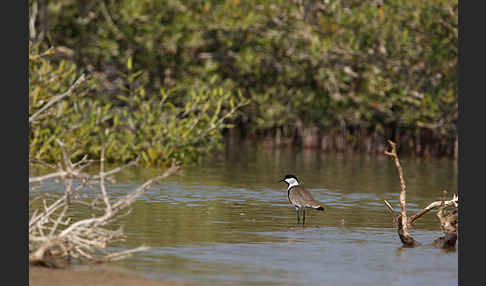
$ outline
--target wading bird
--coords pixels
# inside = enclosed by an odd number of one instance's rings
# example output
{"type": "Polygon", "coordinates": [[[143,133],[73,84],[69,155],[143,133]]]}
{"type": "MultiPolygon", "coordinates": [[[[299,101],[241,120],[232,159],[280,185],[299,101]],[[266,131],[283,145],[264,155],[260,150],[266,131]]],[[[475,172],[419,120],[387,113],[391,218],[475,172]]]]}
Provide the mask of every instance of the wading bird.
{"type": "Polygon", "coordinates": [[[295,206],[297,214],[297,223],[300,223],[299,210],[302,209],[303,215],[302,224],[305,225],[305,208],[311,208],[319,210],[324,212],[324,208],[321,203],[315,200],[309,191],[300,185],[296,176],[289,174],[284,177],[278,182],[284,182],[288,184],[288,198],[290,203],[295,206]]]}

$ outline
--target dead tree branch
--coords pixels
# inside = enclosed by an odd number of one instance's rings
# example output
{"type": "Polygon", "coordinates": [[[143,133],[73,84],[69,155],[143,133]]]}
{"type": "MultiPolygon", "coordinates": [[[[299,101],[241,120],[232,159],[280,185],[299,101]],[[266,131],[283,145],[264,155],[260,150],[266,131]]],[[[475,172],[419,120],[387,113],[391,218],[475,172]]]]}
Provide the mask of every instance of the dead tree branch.
{"type": "Polygon", "coordinates": [[[55,104],[63,99],[68,96],[72,94],[74,90],[80,86],[85,80],[85,76],[86,75],[82,74],[69,89],[65,92],[61,94],[54,96],[50,99],[48,103],[47,103],[35,113],[31,116],[29,118],[29,123],[33,122],[38,116],[50,108],[55,104]]]}
{"type": "Polygon", "coordinates": [[[387,200],[384,200],[384,202],[387,207],[387,208],[389,211],[393,219],[393,226],[397,226],[398,224],[398,219],[397,215],[396,215],[394,210],[390,204],[387,200]]]}
{"type": "Polygon", "coordinates": [[[30,11],[29,24],[29,35],[31,40],[35,39],[37,35],[35,28],[35,22],[37,17],[38,9],[38,5],[37,1],[33,1],[32,3],[32,7],[30,11]]]}
{"type": "MultiPolygon", "coordinates": [[[[397,169],[400,182],[401,191],[400,194],[400,202],[401,212],[396,218],[395,215],[393,220],[397,222],[397,231],[399,235],[400,239],[405,246],[413,247],[419,244],[408,232],[408,222],[406,210],[406,187],[405,182],[403,176],[403,171],[399,161],[398,156],[396,150],[396,144],[390,140],[387,140],[391,147],[391,152],[385,151],[385,154],[394,158],[394,162],[397,169]]],[[[389,204],[389,203],[385,201],[388,208],[394,216],[393,210],[389,204]]]]}
{"type": "Polygon", "coordinates": [[[65,178],[79,179],[83,180],[87,182],[100,180],[102,176],[106,178],[117,173],[118,173],[127,168],[135,165],[139,163],[141,157],[138,157],[134,160],[122,166],[118,167],[106,172],[101,172],[95,175],[90,175],[81,171],[95,161],[93,160],[88,160],[86,155],[79,161],[73,164],[67,151],[65,145],[62,141],[58,140],[57,141],[60,146],[63,155],[63,159],[62,163],[57,172],[50,173],[45,175],[33,177],[29,177],[29,183],[41,183],[48,180],[55,178],[60,178],[64,180],[65,178]]]}
{"type": "MultiPolygon", "coordinates": [[[[437,201],[432,203],[431,203],[425,208],[416,214],[410,217],[409,218],[409,224],[413,224],[416,220],[431,210],[441,206],[442,202],[443,201],[437,201]]],[[[452,199],[447,201],[444,201],[445,207],[454,206],[452,207],[458,208],[458,198],[456,194],[454,194],[452,199]]]]}
{"type": "MultiPolygon", "coordinates": [[[[60,266],[59,261],[66,261],[72,258],[87,262],[102,262],[122,259],[135,252],[146,250],[146,246],[111,254],[101,255],[108,244],[125,238],[122,229],[112,230],[108,227],[116,220],[130,213],[130,207],[141,194],[155,183],[173,174],[179,170],[180,166],[174,161],[169,169],[159,176],[149,180],[131,192],[112,203],[105,185],[105,179],[133,164],[133,162],[121,167],[105,172],[105,149],[101,150],[100,169],[98,175],[89,175],[80,171],[89,163],[86,157],[73,165],[70,156],[62,142],[58,142],[63,150],[63,163],[59,165],[59,172],[38,178],[32,181],[39,182],[48,179],[59,177],[64,181],[66,189],[64,195],[49,205],[44,199],[43,210],[38,209],[34,211],[29,221],[29,260],[31,264],[41,264],[51,266],[60,266]],[[70,206],[69,197],[70,185],[73,179],[92,181],[98,180],[102,200],[105,206],[101,208],[102,214],[96,215],[94,212],[91,218],[83,219],[73,222],[67,215],[70,206]],[[123,209],[128,211],[122,213],[123,209]]],[[[101,210],[96,205],[99,198],[95,198],[91,204],[83,202],[83,204],[90,206],[94,211],[101,210]]]]}
{"type": "Polygon", "coordinates": [[[435,240],[434,240],[433,244],[439,248],[448,249],[454,249],[456,244],[457,238],[457,231],[458,213],[456,208],[452,213],[448,214],[445,213],[445,209],[447,206],[445,202],[446,193],[445,189],[443,192],[443,196],[440,207],[437,213],[437,218],[438,216],[440,222],[441,228],[445,235],[435,240]]]}
{"type": "Polygon", "coordinates": [[[443,196],[441,201],[437,201],[430,204],[424,209],[412,216],[407,218],[406,207],[406,187],[401,166],[398,157],[396,150],[396,145],[393,141],[387,140],[391,147],[391,151],[385,151],[386,155],[393,157],[400,181],[401,192],[400,193],[400,202],[401,212],[397,215],[389,202],[385,200],[385,205],[393,218],[393,225],[397,227],[397,231],[402,242],[405,247],[412,247],[420,244],[408,233],[408,226],[415,222],[419,218],[431,210],[439,207],[437,214],[440,222],[441,228],[445,235],[435,240],[433,244],[440,248],[449,249],[455,248],[457,237],[457,221],[458,196],[454,194],[452,199],[447,201],[446,198],[446,191],[443,191],[443,196]],[[456,208],[451,214],[445,214],[445,208],[450,207],[456,208]]]}

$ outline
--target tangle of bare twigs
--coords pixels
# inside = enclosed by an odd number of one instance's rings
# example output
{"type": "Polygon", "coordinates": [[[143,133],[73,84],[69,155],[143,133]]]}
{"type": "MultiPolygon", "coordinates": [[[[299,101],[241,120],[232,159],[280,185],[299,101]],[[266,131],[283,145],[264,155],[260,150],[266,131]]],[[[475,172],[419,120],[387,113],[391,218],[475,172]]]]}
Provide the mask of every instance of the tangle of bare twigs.
{"type": "Polygon", "coordinates": [[[63,160],[57,172],[37,177],[29,177],[29,183],[39,183],[56,178],[63,180],[65,187],[65,191],[63,195],[50,204],[44,199],[42,207],[34,210],[29,220],[29,260],[31,264],[44,265],[54,267],[60,267],[73,258],[83,262],[102,262],[122,259],[136,252],[147,250],[146,246],[141,246],[134,249],[112,253],[108,253],[105,249],[109,243],[125,239],[122,229],[113,230],[109,227],[114,221],[130,213],[130,207],[137,198],[153,184],[173,174],[179,170],[180,166],[174,161],[170,167],[161,175],[151,179],[123,197],[114,200],[110,198],[105,185],[105,180],[110,176],[138,163],[138,159],[120,167],[105,172],[104,159],[104,149],[101,150],[100,169],[99,174],[91,175],[82,171],[93,162],[85,157],[76,163],[72,162],[63,142],[57,141],[62,150],[63,160]],[[72,200],[72,186],[75,179],[83,182],[74,190],[78,191],[90,183],[99,185],[103,206],[100,206],[100,201],[97,197],[91,202],[72,200]],[[79,204],[90,207],[93,212],[91,218],[82,219],[74,221],[66,215],[73,204],[79,204]]]}

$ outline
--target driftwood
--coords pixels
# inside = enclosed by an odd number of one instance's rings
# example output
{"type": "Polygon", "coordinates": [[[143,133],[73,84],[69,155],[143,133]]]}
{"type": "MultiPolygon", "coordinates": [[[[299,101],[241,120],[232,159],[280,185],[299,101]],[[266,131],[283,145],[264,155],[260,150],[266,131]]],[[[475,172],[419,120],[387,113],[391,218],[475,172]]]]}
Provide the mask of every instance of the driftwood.
{"type": "Polygon", "coordinates": [[[113,230],[109,227],[114,221],[130,213],[130,206],[143,192],[156,182],[173,174],[179,169],[179,165],[174,162],[162,175],[149,180],[128,194],[114,201],[108,195],[105,184],[107,177],[137,163],[139,161],[132,162],[122,167],[105,172],[104,167],[104,149],[102,149],[100,163],[100,172],[96,175],[90,175],[81,171],[92,162],[85,157],[76,163],[72,163],[63,143],[59,142],[63,152],[63,164],[59,164],[59,171],[54,173],[29,179],[29,182],[41,183],[46,180],[60,178],[65,184],[65,194],[50,204],[43,200],[43,207],[35,210],[29,220],[29,263],[54,267],[61,267],[72,259],[77,259],[82,262],[102,262],[122,259],[138,251],[143,251],[149,248],[142,246],[126,251],[110,253],[104,250],[109,243],[125,239],[122,229],[113,230]],[[96,198],[90,203],[72,199],[72,183],[75,178],[83,182],[74,190],[78,190],[96,181],[99,186],[102,200],[96,198]],[[74,222],[67,214],[68,210],[75,204],[79,204],[90,207],[93,212],[91,218],[81,219],[74,222]]]}
{"type": "Polygon", "coordinates": [[[446,249],[455,248],[457,237],[457,210],[459,202],[457,195],[453,195],[453,199],[446,201],[446,191],[443,191],[443,196],[441,201],[437,201],[430,204],[422,210],[414,215],[407,217],[406,206],[406,187],[403,175],[403,171],[400,164],[396,150],[396,145],[393,141],[387,140],[391,147],[391,152],[385,151],[385,154],[394,158],[395,165],[397,169],[400,181],[401,192],[400,193],[400,202],[401,212],[396,214],[389,202],[384,200],[385,205],[389,211],[393,219],[393,225],[397,227],[397,231],[400,239],[405,247],[413,247],[421,244],[410,235],[407,228],[412,225],[416,220],[431,210],[439,207],[437,214],[440,222],[441,228],[445,235],[446,236],[436,239],[433,243],[435,246],[446,249]],[[456,209],[453,212],[449,214],[444,213],[447,207],[452,207],[456,209]]]}

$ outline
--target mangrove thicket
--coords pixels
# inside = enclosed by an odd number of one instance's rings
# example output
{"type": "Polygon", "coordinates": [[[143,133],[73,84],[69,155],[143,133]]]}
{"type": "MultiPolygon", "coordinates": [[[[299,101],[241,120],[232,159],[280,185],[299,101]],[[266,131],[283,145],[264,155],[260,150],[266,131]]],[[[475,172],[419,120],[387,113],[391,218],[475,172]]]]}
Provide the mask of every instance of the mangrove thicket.
{"type": "Polygon", "coordinates": [[[52,139],[61,135],[66,142],[82,137],[76,144],[94,154],[98,154],[102,144],[106,145],[107,160],[127,161],[141,153],[146,162],[157,164],[167,162],[167,157],[193,161],[200,155],[220,147],[222,134],[267,142],[274,146],[298,145],[327,151],[342,150],[383,153],[388,138],[398,143],[402,151],[422,155],[457,155],[457,127],[458,111],[457,88],[458,0],[365,0],[291,0],[218,0],[196,1],[161,0],[81,0],[29,0],[31,53],[29,64],[29,117],[51,97],[63,93],[84,73],[87,80],[74,90],[72,95],[50,111],[45,123],[30,125],[30,158],[43,159],[59,156],[52,139]]]}

